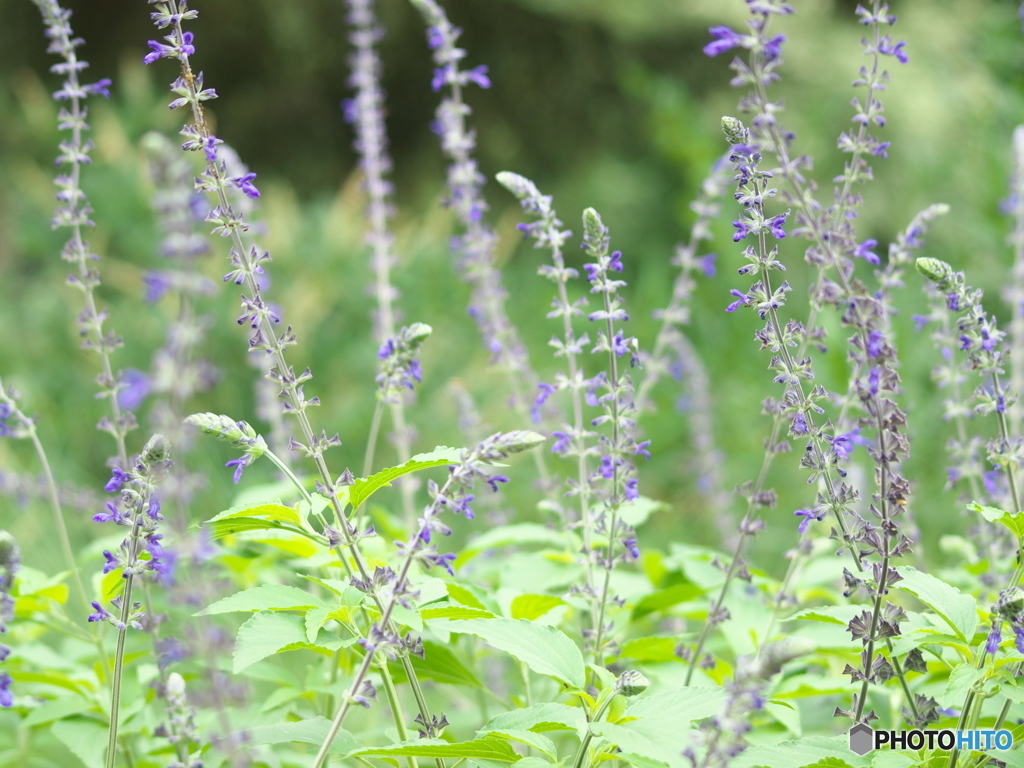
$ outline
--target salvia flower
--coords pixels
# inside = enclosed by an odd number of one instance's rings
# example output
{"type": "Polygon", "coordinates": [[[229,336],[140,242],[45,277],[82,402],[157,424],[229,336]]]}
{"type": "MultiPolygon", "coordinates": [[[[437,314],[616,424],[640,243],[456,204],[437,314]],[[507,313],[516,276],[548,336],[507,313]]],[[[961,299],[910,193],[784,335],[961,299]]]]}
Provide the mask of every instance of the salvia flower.
{"type": "Polygon", "coordinates": [[[380,347],[377,354],[380,364],[380,372],[376,378],[378,386],[378,396],[384,401],[390,403],[398,402],[404,390],[412,390],[415,384],[422,380],[422,371],[418,357],[422,345],[432,332],[432,327],[422,323],[414,323],[409,326],[403,327],[395,337],[387,339],[380,347]]]}
{"type": "MultiPolygon", "coordinates": [[[[6,634],[9,622],[13,621],[15,601],[12,595],[16,575],[21,566],[20,550],[13,536],[6,531],[0,530],[0,635],[6,634]]],[[[13,707],[13,695],[9,689],[13,679],[5,672],[0,674],[0,707],[13,707]]],[[[10,653],[10,648],[0,642],[0,662],[4,661],[10,653]]]]}
{"type": "Polygon", "coordinates": [[[244,453],[241,457],[227,462],[226,466],[235,469],[234,482],[239,483],[244,469],[267,452],[268,447],[264,439],[246,422],[233,420],[226,416],[207,412],[194,414],[185,419],[185,423],[196,427],[203,433],[229,443],[236,448],[242,449],[244,453]]]}
{"type": "Polygon", "coordinates": [[[122,339],[106,327],[107,311],[98,307],[96,291],[100,283],[100,272],[92,263],[99,258],[90,252],[84,231],[95,224],[90,219],[92,210],[80,185],[81,168],[91,162],[90,153],[94,145],[84,137],[88,130],[86,100],[89,95],[109,96],[110,79],[104,79],[90,85],[82,85],[78,76],[89,64],[78,59],[77,49],[85,41],[74,36],[69,22],[72,12],[61,7],[56,0],[35,0],[46,25],[45,34],[50,41],[47,51],[63,58],[51,70],[65,77],[63,85],[53,96],[63,103],[58,115],[59,130],[70,131],[70,136],[61,141],[57,164],[68,168],[56,177],[58,207],[52,221],[53,228],[69,228],[70,236],[61,253],[62,258],[74,266],[66,283],[82,293],[84,308],[76,318],[82,347],[100,354],[102,373],[96,380],[100,390],[99,396],[108,400],[111,413],[100,420],[98,428],[109,433],[116,439],[118,462],[126,462],[125,435],[136,426],[135,415],[121,407],[117,395],[126,386],[121,375],[111,363],[111,353],[122,345],[122,339]]]}
{"type": "Polygon", "coordinates": [[[447,177],[448,193],[442,202],[453,210],[465,232],[451,240],[453,251],[460,255],[459,268],[472,289],[469,313],[477,324],[493,363],[501,365],[510,376],[515,406],[525,413],[528,409],[527,397],[534,380],[526,351],[505,309],[506,292],[493,259],[498,237],[483,219],[488,207],[482,191],[485,180],[473,155],[476,144],[475,132],[466,124],[472,109],[463,101],[463,88],[470,83],[483,87],[491,86],[484,67],[464,69],[460,66],[467,53],[457,45],[462,30],[450,22],[443,8],[434,0],[414,0],[427,25],[427,39],[436,67],[432,83],[434,90],[446,89],[446,94],[437,109],[433,129],[440,139],[443,152],[450,161],[447,177]]]}
{"type": "Polygon", "coordinates": [[[163,552],[158,525],[163,519],[157,494],[157,485],[171,467],[170,446],[164,437],[158,434],[151,438],[129,471],[114,467],[112,478],[104,488],[110,492],[119,494],[118,501],[106,503],[107,511],[94,516],[93,520],[100,523],[113,522],[119,525],[132,527],[129,536],[123,540],[116,552],[104,550],[104,574],[118,569],[126,579],[145,572],[158,570],[163,552]]]}

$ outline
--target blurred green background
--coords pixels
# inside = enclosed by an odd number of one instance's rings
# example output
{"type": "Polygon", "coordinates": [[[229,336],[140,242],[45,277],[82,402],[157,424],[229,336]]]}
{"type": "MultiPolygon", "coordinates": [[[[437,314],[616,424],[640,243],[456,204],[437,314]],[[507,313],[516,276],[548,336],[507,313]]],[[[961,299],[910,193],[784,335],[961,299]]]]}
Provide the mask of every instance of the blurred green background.
{"type": "MultiPolygon", "coordinates": [[[[669,299],[673,245],[688,236],[691,199],[724,144],[718,127],[722,114],[735,114],[739,93],[729,87],[728,55],[709,60],[701,51],[713,24],[743,25],[746,5],[740,0],[450,0],[443,5],[463,30],[468,65],[488,64],[494,87],[468,91],[484,174],[510,169],[533,178],[576,232],[583,207],[597,207],[624,255],[633,333],[648,347],[657,329],[649,314],[669,299]]],[[[265,245],[273,255],[271,293],[299,337],[291,362],[316,374],[306,391],[323,399],[313,424],[340,434],[345,446],[328,457],[334,470],[360,467],[373,404],[376,345],[370,337],[369,271],[350,128],[341,121],[349,49],[343,3],[326,0],[197,1],[195,65],[221,96],[210,109],[218,131],[259,175],[265,245]]],[[[908,41],[909,65],[888,61],[894,80],[883,97],[889,124],[877,134],[892,144],[889,160],[876,162],[876,180],[865,188],[860,234],[887,244],[918,210],[936,201],[953,209],[930,233],[926,254],[948,260],[988,292],[990,309],[1007,318],[999,293],[1013,256],[1003,241],[1011,224],[997,212],[1010,175],[1010,136],[1024,116],[1024,42],[1013,2],[937,0],[895,4],[895,39],[908,41]]],[[[93,429],[103,410],[94,395],[95,358],[78,350],[74,326],[78,296],[63,285],[66,265],[57,257],[65,235],[51,231],[57,107],[49,94],[56,88],[37,10],[28,0],[0,0],[0,325],[0,375],[23,392],[63,483],[98,491],[109,475],[102,459],[114,451],[109,437],[93,429]]],[[[448,383],[457,378],[473,393],[493,429],[524,427],[505,407],[505,379],[490,368],[466,308],[468,289],[456,276],[446,246],[454,221],[439,205],[445,167],[429,125],[436,102],[421,20],[405,0],[383,0],[377,9],[387,32],[382,45],[398,214],[394,226],[402,265],[396,276],[404,317],[436,328],[424,354],[425,381],[411,412],[419,450],[464,443],[448,383]]],[[[137,142],[148,129],[174,134],[184,116],[166,110],[172,64],[141,65],[147,39],[157,37],[143,0],[69,2],[90,79],[113,77],[112,100],[90,104],[96,162],[82,175],[94,212],[93,250],[102,255],[102,297],[126,346],[114,358],[118,366],[146,369],[174,310],[173,302],[145,305],[141,275],[158,264],[148,178],[137,142]]],[[[722,486],[728,490],[756,475],[769,425],[759,402],[780,393],[753,338],[756,316],[723,312],[730,288],[746,288],[729,223],[736,211],[729,199],[715,228],[719,275],[699,283],[689,334],[709,371],[722,486]]],[[[796,133],[796,152],[812,155],[823,202],[843,164],[834,140],[849,124],[862,32],[853,13],[856,3],[821,0],[778,23],[788,39],[777,97],[785,101],[784,123],[796,133]]],[[[913,333],[910,317],[925,307],[919,283],[912,275],[899,302],[898,334],[913,450],[907,469],[930,563],[938,562],[938,538],[965,528],[956,493],[943,490],[947,426],[929,372],[937,360],[928,340],[913,333]]],[[[698,490],[690,419],[673,407],[682,393],[671,380],[655,390],[661,411],[640,420],[654,456],[641,470],[641,491],[672,505],[648,524],[640,540],[714,543],[741,513],[738,501],[722,510],[698,490]]],[[[551,285],[535,275],[538,255],[514,231],[520,209],[493,180],[486,189],[514,320],[528,341],[533,365],[549,382],[557,368],[545,343],[556,328],[546,318],[551,285]]],[[[215,318],[204,354],[222,370],[221,382],[190,409],[222,412],[257,423],[243,335],[234,322],[238,296],[229,285],[204,308],[215,318]]],[[[796,542],[794,510],[814,502],[793,453],[777,460],[771,481],[781,497],[753,559],[774,573],[782,568],[776,555],[796,542]]],[[[0,524],[18,535],[29,561],[52,545],[42,501],[0,497],[0,524]]],[[[208,518],[232,501],[227,448],[201,440],[188,462],[214,468],[194,516],[208,518]]],[[[805,316],[807,275],[799,241],[786,240],[782,250],[797,317],[805,316]]],[[[845,343],[830,316],[831,350],[815,362],[822,385],[845,388],[845,343]]],[[[0,440],[0,471],[30,476],[38,470],[29,445],[0,440]]],[[[516,464],[509,496],[522,515],[533,515],[532,466],[516,464]]],[[[83,512],[72,529],[81,542],[96,535],[83,512]]],[[[207,275],[223,275],[225,248],[206,262],[207,275]]],[[[255,466],[244,482],[271,478],[270,466],[255,466]]]]}

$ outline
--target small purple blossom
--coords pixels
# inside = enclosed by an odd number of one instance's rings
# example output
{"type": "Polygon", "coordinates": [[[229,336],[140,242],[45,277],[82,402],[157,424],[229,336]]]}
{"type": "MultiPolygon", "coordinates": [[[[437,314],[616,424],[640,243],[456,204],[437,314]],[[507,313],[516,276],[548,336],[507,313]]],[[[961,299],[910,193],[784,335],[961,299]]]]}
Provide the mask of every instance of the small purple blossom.
{"type": "Polygon", "coordinates": [[[813,510],[798,509],[793,514],[803,518],[798,527],[798,531],[801,535],[806,532],[812,520],[819,521],[823,520],[824,516],[824,510],[817,512],[813,510]]]}
{"type": "Polygon", "coordinates": [[[750,302],[750,298],[742,292],[736,289],[731,289],[729,293],[738,299],[726,307],[725,311],[732,312],[743,306],[747,306],[750,302]]]}
{"type": "Polygon", "coordinates": [[[737,47],[746,47],[746,37],[738,33],[726,26],[716,26],[710,28],[710,34],[716,39],[704,46],[703,51],[708,57],[713,57],[737,47]]]}
{"type": "Polygon", "coordinates": [[[227,179],[236,186],[250,199],[256,199],[260,197],[260,191],[252,184],[252,180],[255,179],[257,174],[252,171],[241,176],[227,179]]]}
{"type": "Polygon", "coordinates": [[[120,490],[124,483],[128,482],[130,478],[128,474],[119,468],[115,467],[112,470],[112,476],[111,478],[104,487],[104,490],[112,493],[120,490]]]}
{"type": "Polygon", "coordinates": [[[856,247],[853,253],[854,258],[861,258],[874,265],[880,265],[880,257],[870,249],[877,247],[877,240],[873,239],[867,239],[856,247]]]}
{"type": "Polygon", "coordinates": [[[10,688],[13,681],[10,675],[6,672],[0,672],[0,707],[8,708],[12,707],[14,702],[13,695],[10,688]]]}
{"type": "Polygon", "coordinates": [[[780,214],[774,217],[767,222],[773,237],[777,239],[782,239],[786,237],[786,234],[783,226],[789,214],[787,211],[786,213],[780,214]]]}
{"type": "Polygon", "coordinates": [[[991,630],[987,637],[985,648],[986,653],[992,655],[997,654],[1001,640],[1000,624],[996,621],[994,621],[991,626],[991,630]]]}
{"type": "Polygon", "coordinates": [[[901,41],[893,45],[890,37],[886,36],[881,39],[879,46],[879,52],[884,55],[890,55],[895,57],[900,63],[904,64],[908,63],[908,56],[904,49],[906,45],[906,41],[901,41]]]}

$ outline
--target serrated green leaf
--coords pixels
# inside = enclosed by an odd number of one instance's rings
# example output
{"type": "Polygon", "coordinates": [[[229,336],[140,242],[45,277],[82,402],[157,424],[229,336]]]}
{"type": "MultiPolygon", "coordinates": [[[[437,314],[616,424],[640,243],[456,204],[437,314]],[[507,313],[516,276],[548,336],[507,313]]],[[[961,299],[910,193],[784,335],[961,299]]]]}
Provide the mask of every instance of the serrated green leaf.
{"type": "Polygon", "coordinates": [[[329,611],[332,607],[319,598],[299,588],[286,585],[263,585],[242,591],[221,599],[194,615],[210,615],[234,612],[273,610],[306,610],[314,608],[327,608],[329,611]]]}
{"type": "Polygon", "coordinates": [[[244,669],[290,645],[297,644],[306,645],[306,636],[303,617],[282,613],[263,611],[255,614],[240,627],[233,656],[233,672],[237,674],[244,669]]]}
{"type": "Polygon", "coordinates": [[[85,719],[70,719],[56,722],[51,727],[50,731],[55,736],[88,768],[101,768],[105,765],[104,756],[106,752],[107,740],[107,727],[98,721],[85,719]]]}
{"type": "Polygon", "coordinates": [[[840,738],[817,736],[811,736],[802,739],[783,742],[768,746],[752,746],[731,760],[729,768],[751,768],[763,766],[767,768],[803,768],[827,759],[834,759],[837,754],[842,754],[848,768],[868,768],[871,764],[868,758],[859,756],[850,751],[848,741],[840,738]]]}
{"type": "Polygon", "coordinates": [[[521,758],[504,739],[496,737],[486,737],[471,741],[459,743],[451,743],[436,739],[419,739],[414,741],[404,742],[388,747],[365,748],[348,753],[346,757],[361,756],[409,756],[418,757],[483,759],[504,763],[515,763],[521,758]]]}
{"type": "Polygon", "coordinates": [[[236,518],[261,518],[299,525],[301,521],[299,513],[296,509],[279,503],[264,503],[255,505],[244,505],[236,506],[223,511],[206,522],[213,523],[236,518]]]}
{"type": "Polygon", "coordinates": [[[948,708],[961,705],[967,693],[984,675],[984,671],[977,669],[970,663],[964,662],[955,666],[949,675],[945,689],[938,701],[942,706],[948,708]]]}
{"type": "MultiPolygon", "coordinates": [[[[410,657],[414,671],[421,678],[431,679],[440,683],[483,688],[482,684],[471,670],[467,668],[447,646],[429,641],[424,641],[424,659],[414,656],[410,657]]],[[[396,662],[389,665],[396,683],[407,682],[404,667],[396,662]]]]}
{"type": "Polygon", "coordinates": [[[366,500],[382,487],[390,486],[391,482],[401,476],[418,471],[438,467],[458,464],[462,454],[462,450],[440,446],[430,452],[416,455],[402,465],[386,468],[366,478],[359,478],[349,489],[349,502],[354,510],[358,509],[366,500]]]}
{"type": "MultiPolygon", "coordinates": [[[[251,727],[246,732],[246,742],[253,745],[288,743],[301,743],[319,746],[325,739],[331,726],[331,721],[324,717],[320,716],[306,720],[251,727]]],[[[338,733],[331,745],[329,752],[336,754],[347,754],[364,747],[355,738],[352,734],[342,729],[338,733]]]]}
{"type": "Polygon", "coordinates": [[[655,730],[655,740],[648,734],[639,733],[628,726],[599,721],[590,724],[590,729],[595,735],[616,746],[623,751],[641,756],[648,759],[666,763],[670,765],[679,763],[679,741],[688,729],[677,726],[672,729],[659,728],[655,730]]]}
{"type": "Polygon", "coordinates": [[[627,711],[627,715],[639,718],[670,719],[678,723],[684,723],[709,717],[719,712],[725,699],[725,693],[720,687],[689,687],[661,693],[639,699],[627,711]]]}
{"type": "Polygon", "coordinates": [[[510,654],[524,663],[535,672],[553,677],[577,689],[582,689],[585,684],[585,669],[582,655],[577,645],[562,632],[552,627],[533,624],[529,622],[496,618],[452,621],[443,627],[452,632],[472,634],[480,638],[493,647],[510,654]]]}
{"type": "Polygon", "coordinates": [[[511,618],[516,620],[523,619],[532,621],[544,615],[553,609],[568,604],[562,599],[555,596],[543,594],[526,594],[518,596],[512,600],[510,608],[511,618]]]}
{"type": "Polygon", "coordinates": [[[487,735],[495,735],[513,741],[525,744],[536,749],[553,761],[557,760],[557,751],[555,745],[550,739],[543,735],[529,730],[515,729],[496,729],[487,731],[487,735]]]}
{"type": "Polygon", "coordinates": [[[939,615],[961,639],[969,642],[973,636],[977,623],[977,601],[973,596],[961,593],[958,589],[929,574],[921,572],[911,566],[901,566],[896,569],[903,578],[891,586],[914,595],[939,615]]]}
{"type": "Polygon", "coordinates": [[[844,760],[834,757],[826,757],[814,763],[803,766],[800,768],[851,768],[851,766],[844,760]]]}
{"type": "Polygon", "coordinates": [[[541,732],[556,730],[581,730],[586,724],[584,709],[557,703],[544,703],[496,715],[487,722],[482,730],[531,730],[541,732]]]}
{"type": "Polygon", "coordinates": [[[220,539],[230,535],[249,531],[266,530],[274,530],[289,531],[296,534],[309,537],[309,534],[299,529],[276,520],[252,517],[237,517],[227,520],[210,522],[210,534],[213,539],[220,539]]]}
{"type": "Polygon", "coordinates": [[[305,615],[304,622],[305,626],[306,640],[310,643],[315,643],[320,630],[329,619],[332,610],[327,607],[318,607],[309,610],[305,615]]]}
{"type": "Polygon", "coordinates": [[[836,624],[846,627],[853,618],[862,612],[872,610],[873,605],[867,604],[854,605],[819,606],[801,611],[786,619],[786,621],[803,620],[808,620],[836,624]]]}
{"type": "Polygon", "coordinates": [[[1018,539],[1024,536],[1024,514],[1015,514],[999,508],[981,505],[975,502],[967,505],[969,510],[980,513],[988,522],[997,522],[1007,527],[1018,539]]]}

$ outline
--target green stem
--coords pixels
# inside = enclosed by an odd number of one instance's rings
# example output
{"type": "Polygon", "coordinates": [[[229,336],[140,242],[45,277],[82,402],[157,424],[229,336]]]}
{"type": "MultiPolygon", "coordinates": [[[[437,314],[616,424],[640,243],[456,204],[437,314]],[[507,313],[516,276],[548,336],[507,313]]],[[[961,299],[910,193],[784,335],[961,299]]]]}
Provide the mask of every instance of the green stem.
{"type": "MultiPolygon", "coordinates": [[[[394,722],[401,742],[409,741],[410,739],[395,686],[385,661],[378,665],[378,670],[382,672],[382,679],[394,722]]],[[[408,756],[407,761],[408,768],[418,768],[414,757],[408,756]]]]}
{"type": "MultiPolygon", "coordinates": [[[[573,768],[583,768],[587,752],[588,747],[593,738],[594,734],[590,729],[588,723],[588,729],[581,743],[574,760],[573,768]]],[[[596,722],[600,720],[610,705],[615,695],[615,691],[609,691],[610,694],[598,710],[594,717],[590,722],[596,722]]]]}

